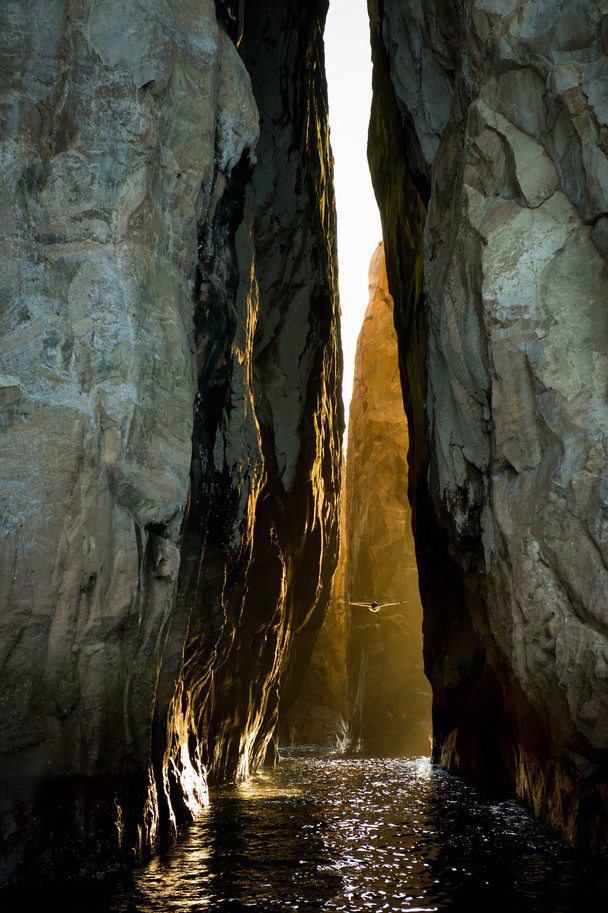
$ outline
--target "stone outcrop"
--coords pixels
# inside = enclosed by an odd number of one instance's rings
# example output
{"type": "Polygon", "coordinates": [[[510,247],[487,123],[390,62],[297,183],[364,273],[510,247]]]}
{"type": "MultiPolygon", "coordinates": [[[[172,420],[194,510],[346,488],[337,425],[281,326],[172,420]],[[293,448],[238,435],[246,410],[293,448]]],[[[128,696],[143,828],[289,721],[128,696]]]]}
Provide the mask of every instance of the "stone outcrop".
{"type": "Polygon", "coordinates": [[[464,0],[382,0],[370,0],[375,94],[370,133],[370,161],[382,214],[390,289],[395,300],[401,371],[411,436],[410,492],[425,614],[425,657],[434,695],[434,757],[451,770],[510,784],[540,817],[561,828],[568,837],[601,848],[608,839],[608,655],[606,491],[607,375],[606,289],[608,33],[608,9],[590,0],[464,0]]]}
{"type": "Polygon", "coordinates": [[[243,776],[264,759],[276,721],[280,687],[295,690],[325,608],[337,552],[337,496],[340,460],[339,349],[331,172],[321,38],[325,4],[265,1],[235,4],[187,0],[18,2],[0,11],[0,66],[5,87],[0,109],[2,211],[0,437],[2,496],[0,651],[0,878],[81,870],[143,858],[205,801],[207,779],[243,776]]]}
{"type": "Polygon", "coordinates": [[[357,344],[353,390],[349,421],[346,472],[346,581],[351,750],[368,754],[397,755],[428,754],[430,743],[430,688],[422,667],[422,612],[407,490],[408,433],[400,382],[396,334],[393,323],[393,303],[388,290],[383,244],[373,254],[369,274],[369,302],[357,344]],[[348,605],[349,601],[399,601],[372,614],[367,608],[348,605]]]}

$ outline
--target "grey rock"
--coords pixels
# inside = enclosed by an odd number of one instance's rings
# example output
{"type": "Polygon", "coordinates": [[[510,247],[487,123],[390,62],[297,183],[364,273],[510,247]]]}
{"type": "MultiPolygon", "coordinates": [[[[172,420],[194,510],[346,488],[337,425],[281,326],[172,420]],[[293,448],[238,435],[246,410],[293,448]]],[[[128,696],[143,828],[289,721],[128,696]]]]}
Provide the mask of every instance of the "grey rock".
{"type": "Polygon", "coordinates": [[[331,174],[323,71],[318,52],[324,4],[284,21],[270,2],[263,17],[281,24],[275,53],[256,64],[257,38],[244,35],[238,55],[232,21],[212,0],[55,2],[16,0],[1,7],[0,294],[1,611],[0,616],[0,879],[93,870],[146,857],[207,801],[207,776],[235,778],[262,762],[273,734],[282,677],[300,677],[299,649],[306,652],[325,608],[337,550],[337,493],[339,485],[339,348],[331,174]],[[286,252],[271,251],[267,221],[280,224],[286,252]],[[314,65],[301,106],[289,87],[314,65]],[[273,104],[290,109],[283,131],[272,132],[273,104]],[[306,133],[306,105],[319,110],[313,132],[306,133]],[[294,55],[300,33],[309,55],[294,55]],[[282,94],[266,86],[285,77],[282,94]],[[257,584],[266,567],[267,589],[257,584]],[[305,191],[294,192],[298,173],[305,191]]]}
{"type": "Polygon", "coordinates": [[[9,875],[37,854],[39,804],[54,791],[58,802],[66,801],[65,823],[45,821],[48,856],[56,852],[58,865],[70,854],[70,840],[97,838],[109,855],[127,844],[136,853],[156,844],[160,826],[149,745],[155,697],[179,565],[178,536],[188,497],[196,372],[192,344],[193,298],[199,225],[207,221],[213,192],[257,139],[257,110],[243,63],[216,23],[213,4],[157,2],[131,5],[104,0],[70,9],[68,3],[14,3],[3,7],[2,206],[2,371],[16,379],[3,399],[10,418],[2,427],[2,666],[0,756],[2,790],[4,873],[9,875]],[[118,779],[137,780],[133,814],[118,779]],[[80,791],[86,811],[69,807],[80,791]],[[235,121],[230,132],[220,126],[230,117],[235,121]],[[140,831],[136,848],[129,828],[140,831]]]}
{"type": "Polygon", "coordinates": [[[516,5],[500,0],[389,2],[381,20],[375,2],[370,3],[376,68],[370,156],[384,218],[390,286],[396,302],[402,373],[412,441],[410,486],[425,611],[425,654],[434,693],[435,758],[454,771],[509,782],[540,816],[562,829],[569,838],[601,847],[607,838],[605,762],[608,756],[606,664],[608,653],[605,489],[607,413],[606,251],[603,222],[607,209],[606,106],[608,83],[605,37],[606,9],[586,0],[524,0],[516,5]],[[422,91],[424,56],[440,61],[450,89],[422,91]]]}

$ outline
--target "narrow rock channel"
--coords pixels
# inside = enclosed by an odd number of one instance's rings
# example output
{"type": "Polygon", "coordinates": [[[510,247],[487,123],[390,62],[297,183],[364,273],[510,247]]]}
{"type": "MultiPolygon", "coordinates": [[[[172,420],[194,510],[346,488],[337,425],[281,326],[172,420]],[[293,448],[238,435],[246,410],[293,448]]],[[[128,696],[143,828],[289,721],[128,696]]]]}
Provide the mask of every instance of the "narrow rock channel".
{"type": "MultiPolygon", "coordinates": [[[[606,905],[600,863],[608,851],[608,6],[606,0],[368,0],[374,83],[368,155],[382,226],[393,362],[392,405],[405,410],[389,447],[404,545],[389,547],[394,576],[356,576],[391,539],[382,523],[363,525],[363,492],[342,513],[347,552],[338,568],[344,472],[342,378],[335,197],[323,36],[329,0],[1,0],[0,25],[0,885],[29,887],[73,877],[83,885],[38,895],[37,904],[113,911],[224,908],[435,909],[504,905],[546,911],[606,905]],[[413,718],[407,683],[422,678],[422,664],[432,692],[432,762],[286,755],[275,771],[280,739],[296,738],[298,695],[316,693],[324,714],[306,718],[326,742],[341,737],[360,753],[390,755],[413,718]],[[404,613],[391,631],[370,626],[377,594],[351,592],[357,586],[403,589],[403,576],[419,581],[423,660],[419,622],[401,653],[392,652],[404,613]],[[365,599],[357,623],[327,609],[365,599]],[[334,650],[329,641],[350,624],[348,649],[334,650]]],[[[353,468],[369,440],[349,444],[353,468]]],[[[1,895],[15,910],[29,895],[1,895]]]]}

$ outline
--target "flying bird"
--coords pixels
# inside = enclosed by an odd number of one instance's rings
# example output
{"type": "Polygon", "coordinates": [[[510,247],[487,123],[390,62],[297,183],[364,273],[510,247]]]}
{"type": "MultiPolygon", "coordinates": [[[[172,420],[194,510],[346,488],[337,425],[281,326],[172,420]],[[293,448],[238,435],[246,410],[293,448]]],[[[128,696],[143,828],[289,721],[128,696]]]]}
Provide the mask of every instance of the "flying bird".
{"type": "Polygon", "coordinates": [[[370,612],[375,613],[386,607],[395,606],[406,603],[407,599],[402,601],[392,602],[386,602],[380,603],[375,601],[367,602],[349,601],[349,605],[354,606],[366,607],[370,612]]]}

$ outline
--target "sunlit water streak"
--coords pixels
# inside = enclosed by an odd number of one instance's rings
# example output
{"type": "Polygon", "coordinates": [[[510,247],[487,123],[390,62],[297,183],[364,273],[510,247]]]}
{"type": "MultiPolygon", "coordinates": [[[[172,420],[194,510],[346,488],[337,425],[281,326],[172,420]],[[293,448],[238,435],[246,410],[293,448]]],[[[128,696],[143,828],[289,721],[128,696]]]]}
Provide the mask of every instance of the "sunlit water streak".
{"type": "Polygon", "coordinates": [[[498,911],[562,913],[608,909],[608,874],[605,867],[567,849],[558,837],[534,823],[516,803],[497,801],[432,766],[428,760],[348,760],[305,753],[286,753],[277,770],[255,777],[245,785],[213,791],[209,808],[169,852],[138,871],[104,884],[67,885],[57,889],[0,895],[1,913],[24,913],[60,910],[64,913],[196,913],[200,911],[364,911],[498,911]]]}

